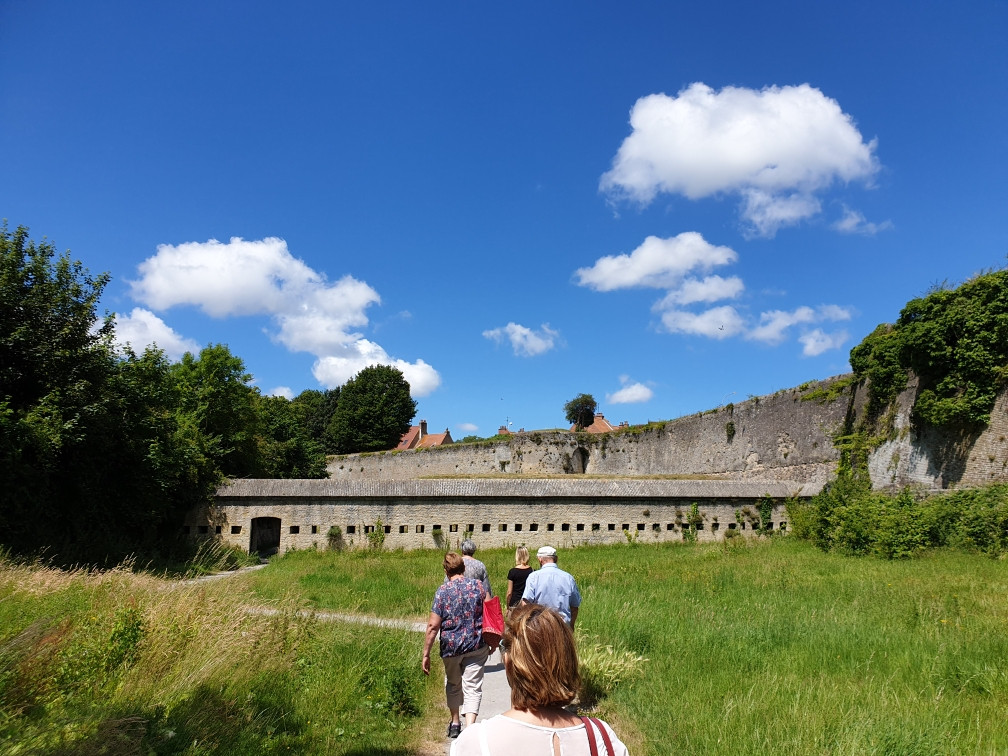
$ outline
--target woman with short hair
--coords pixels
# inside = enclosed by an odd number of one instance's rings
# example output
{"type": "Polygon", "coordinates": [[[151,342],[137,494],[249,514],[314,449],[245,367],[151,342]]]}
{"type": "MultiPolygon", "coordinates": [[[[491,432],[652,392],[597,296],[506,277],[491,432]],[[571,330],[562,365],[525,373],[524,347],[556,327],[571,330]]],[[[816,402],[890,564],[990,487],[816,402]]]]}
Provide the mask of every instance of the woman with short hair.
{"type": "Polygon", "coordinates": [[[457,738],[461,730],[460,711],[465,717],[467,725],[475,722],[481,704],[484,667],[490,650],[482,641],[484,588],[479,581],[466,577],[463,558],[457,552],[448,552],[442,561],[446,580],[436,591],[427,627],[421,667],[425,675],[430,674],[430,653],[435,639],[440,638],[439,650],[444,664],[446,701],[451,715],[447,733],[449,738],[457,738]]]}
{"type": "Polygon", "coordinates": [[[581,719],[566,708],[576,700],[581,682],[573,632],[561,615],[548,607],[532,604],[517,606],[509,615],[500,647],[506,674],[511,690],[511,710],[467,728],[451,747],[451,756],[508,756],[513,753],[534,756],[592,756],[629,756],[627,749],[605,721],[581,719]]]}
{"type": "Polygon", "coordinates": [[[526,546],[518,546],[515,552],[515,567],[511,568],[507,575],[507,587],[505,599],[505,607],[509,611],[520,603],[525,589],[526,580],[533,570],[529,563],[529,553],[526,546]]]}

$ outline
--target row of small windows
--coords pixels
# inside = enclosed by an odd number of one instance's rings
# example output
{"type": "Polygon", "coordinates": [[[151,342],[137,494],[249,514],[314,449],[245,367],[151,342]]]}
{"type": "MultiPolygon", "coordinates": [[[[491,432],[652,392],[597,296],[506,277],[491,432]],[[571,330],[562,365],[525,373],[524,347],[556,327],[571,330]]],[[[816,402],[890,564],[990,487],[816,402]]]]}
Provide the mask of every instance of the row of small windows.
{"type": "MultiPolygon", "coordinates": [[[[690,529],[690,523],[666,523],[664,530],[670,531],[690,529]]],[[[729,530],[741,529],[746,531],[746,522],[740,523],[731,522],[727,526],[729,530]]],[[[209,525],[200,525],[195,527],[198,534],[209,534],[209,525]]],[[[229,532],[233,535],[242,534],[242,525],[232,525],[229,532]]],[[[289,525],[289,534],[301,534],[301,525],[289,525]]],[[[352,524],[346,527],[346,535],[355,535],[358,527],[352,524]]],[[[499,523],[496,527],[497,532],[508,532],[508,523],[499,523]]],[[[589,527],[583,523],[578,523],[574,525],[574,531],[583,532],[589,527]]],[[[571,523],[560,523],[559,532],[570,532],[571,523]]],[[[635,523],[636,532],[647,531],[647,523],[635,523]]],[[[662,531],[662,523],[650,523],[651,531],[658,532],[662,531]]],[[[589,528],[593,532],[602,531],[602,523],[592,523],[589,528]]],[[[426,533],[426,524],[416,524],[415,533],[426,533]]],[[[493,526],[488,523],[482,523],[481,532],[492,532],[493,526]]],[[[522,532],[524,527],[523,523],[514,523],[512,532],[522,532]]],[[[374,532],[376,525],[363,525],[364,534],[374,532]]],[[[539,523],[532,523],[528,525],[528,532],[535,532],[539,530],[539,523]]],[[[398,533],[404,534],[409,532],[409,525],[398,525],[398,533]]],[[[557,529],[554,523],[548,523],[545,528],[546,532],[553,532],[557,529]]],[[[704,522],[695,523],[695,529],[702,532],[706,527],[704,522]]],[[[313,535],[319,533],[319,525],[310,525],[310,531],[313,535]]],[[[385,534],[392,534],[392,525],[382,525],[385,534]]],[[[711,531],[719,531],[720,523],[714,522],[710,524],[711,531]]],[[[453,524],[448,527],[450,532],[459,532],[459,524],[453,524]]],[[[608,523],[606,529],[610,531],[617,531],[616,523],[608,523]]],[[[631,525],[623,522],[620,531],[631,531],[631,525]]],[[[441,524],[432,524],[431,531],[443,531],[441,524]]],[[[464,532],[476,533],[474,524],[469,524],[464,532]]],[[[187,525],[183,527],[184,534],[191,534],[192,527],[187,525]]],[[[769,522],[764,529],[773,531],[775,523],[769,522]]],[[[780,530],[786,530],[786,522],[781,522],[777,524],[780,530]]],[[[215,534],[222,534],[222,526],[215,527],[215,534]]],[[[750,529],[759,530],[759,524],[752,524],[750,529]]]]}

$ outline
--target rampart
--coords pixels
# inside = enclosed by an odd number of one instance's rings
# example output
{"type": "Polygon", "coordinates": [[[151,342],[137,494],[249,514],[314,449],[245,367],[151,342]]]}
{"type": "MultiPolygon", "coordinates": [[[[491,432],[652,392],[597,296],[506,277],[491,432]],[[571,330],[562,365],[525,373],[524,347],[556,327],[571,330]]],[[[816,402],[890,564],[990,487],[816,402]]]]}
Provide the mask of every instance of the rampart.
{"type": "MultiPolygon", "coordinates": [[[[672,420],[596,435],[558,431],[521,432],[508,439],[396,452],[340,456],[329,461],[330,480],[240,480],[220,488],[214,508],[191,512],[184,527],[193,537],[218,536],[228,543],[262,553],[331,545],[357,547],[380,541],[387,548],[455,547],[469,531],[485,546],[551,543],[558,546],[636,541],[718,540],[729,534],[752,536],[755,526],[787,530],[786,500],[814,496],[834,474],[840,456],[832,440],[849,420],[855,424],[864,412],[866,390],[831,391],[842,376],[672,420]]],[[[909,415],[919,388],[914,380],[896,401],[892,438],[873,450],[868,462],[874,488],[899,489],[909,485],[928,490],[1008,481],[1008,390],[998,397],[987,429],[972,431],[914,429],[909,415]]]]}
{"type": "Polygon", "coordinates": [[[293,549],[367,546],[379,539],[385,548],[455,547],[470,533],[482,547],[549,544],[568,547],[583,544],[680,541],[693,537],[700,541],[720,539],[730,530],[741,536],[753,535],[760,529],[787,530],[786,501],[795,496],[810,496],[815,490],[781,482],[696,480],[609,480],[573,478],[569,479],[471,479],[375,481],[290,480],[238,480],[220,489],[213,511],[194,512],[186,526],[191,535],[216,535],[229,544],[260,553],[293,549]]]}

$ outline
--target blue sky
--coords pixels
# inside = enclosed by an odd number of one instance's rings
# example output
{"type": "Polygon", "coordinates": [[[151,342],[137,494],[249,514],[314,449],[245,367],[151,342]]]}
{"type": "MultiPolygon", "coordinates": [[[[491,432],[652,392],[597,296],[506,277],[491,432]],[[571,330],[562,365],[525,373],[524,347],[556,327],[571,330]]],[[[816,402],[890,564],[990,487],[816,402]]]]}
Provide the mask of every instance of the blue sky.
{"type": "Polygon", "coordinates": [[[395,364],[404,371],[431,431],[489,436],[507,422],[514,430],[564,427],[563,404],[580,392],[592,393],[611,422],[668,419],[848,371],[848,351],[880,322],[892,322],[908,299],[1006,263],[1008,248],[1008,4],[1003,2],[681,3],[353,3],[63,2],[0,0],[0,215],[111,277],[102,305],[117,315],[119,336],[139,349],[153,340],[173,358],[211,343],[227,343],[266,394],[338,386],[369,363],[395,364]]]}

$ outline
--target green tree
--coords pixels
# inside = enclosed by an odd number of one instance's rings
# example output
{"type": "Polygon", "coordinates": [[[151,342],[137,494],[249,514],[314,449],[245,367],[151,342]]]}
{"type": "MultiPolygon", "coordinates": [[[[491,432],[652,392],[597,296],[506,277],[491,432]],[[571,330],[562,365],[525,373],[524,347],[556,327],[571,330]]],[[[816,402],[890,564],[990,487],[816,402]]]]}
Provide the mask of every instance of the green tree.
{"type": "Polygon", "coordinates": [[[243,361],[231,353],[227,346],[218,344],[205,347],[197,357],[188,352],[171,368],[180,393],[180,413],[188,417],[180,422],[191,425],[205,440],[205,453],[223,474],[230,477],[253,477],[260,474],[258,402],[260,398],[258,391],[249,384],[252,376],[246,372],[243,361]]]}
{"type": "Polygon", "coordinates": [[[597,403],[593,396],[589,394],[582,393],[566,403],[564,406],[566,420],[580,430],[588,426],[593,422],[597,407],[597,403]]]}
{"type": "Polygon", "coordinates": [[[389,365],[375,365],[363,369],[341,388],[338,404],[332,422],[332,429],[338,453],[348,453],[394,449],[403,433],[408,430],[416,411],[416,402],[410,397],[410,388],[401,371],[389,365]]]}
{"type": "Polygon", "coordinates": [[[339,399],[340,389],[338,388],[322,391],[311,389],[304,390],[292,400],[293,407],[307,431],[309,437],[319,442],[326,453],[333,454],[337,452],[336,444],[331,425],[339,399]]]}
{"type": "Polygon", "coordinates": [[[276,478],[327,478],[325,454],[321,442],[312,437],[295,401],[289,401],[283,397],[261,397],[258,408],[261,433],[259,442],[260,452],[260,473],[263,477],[276,478]]]}

